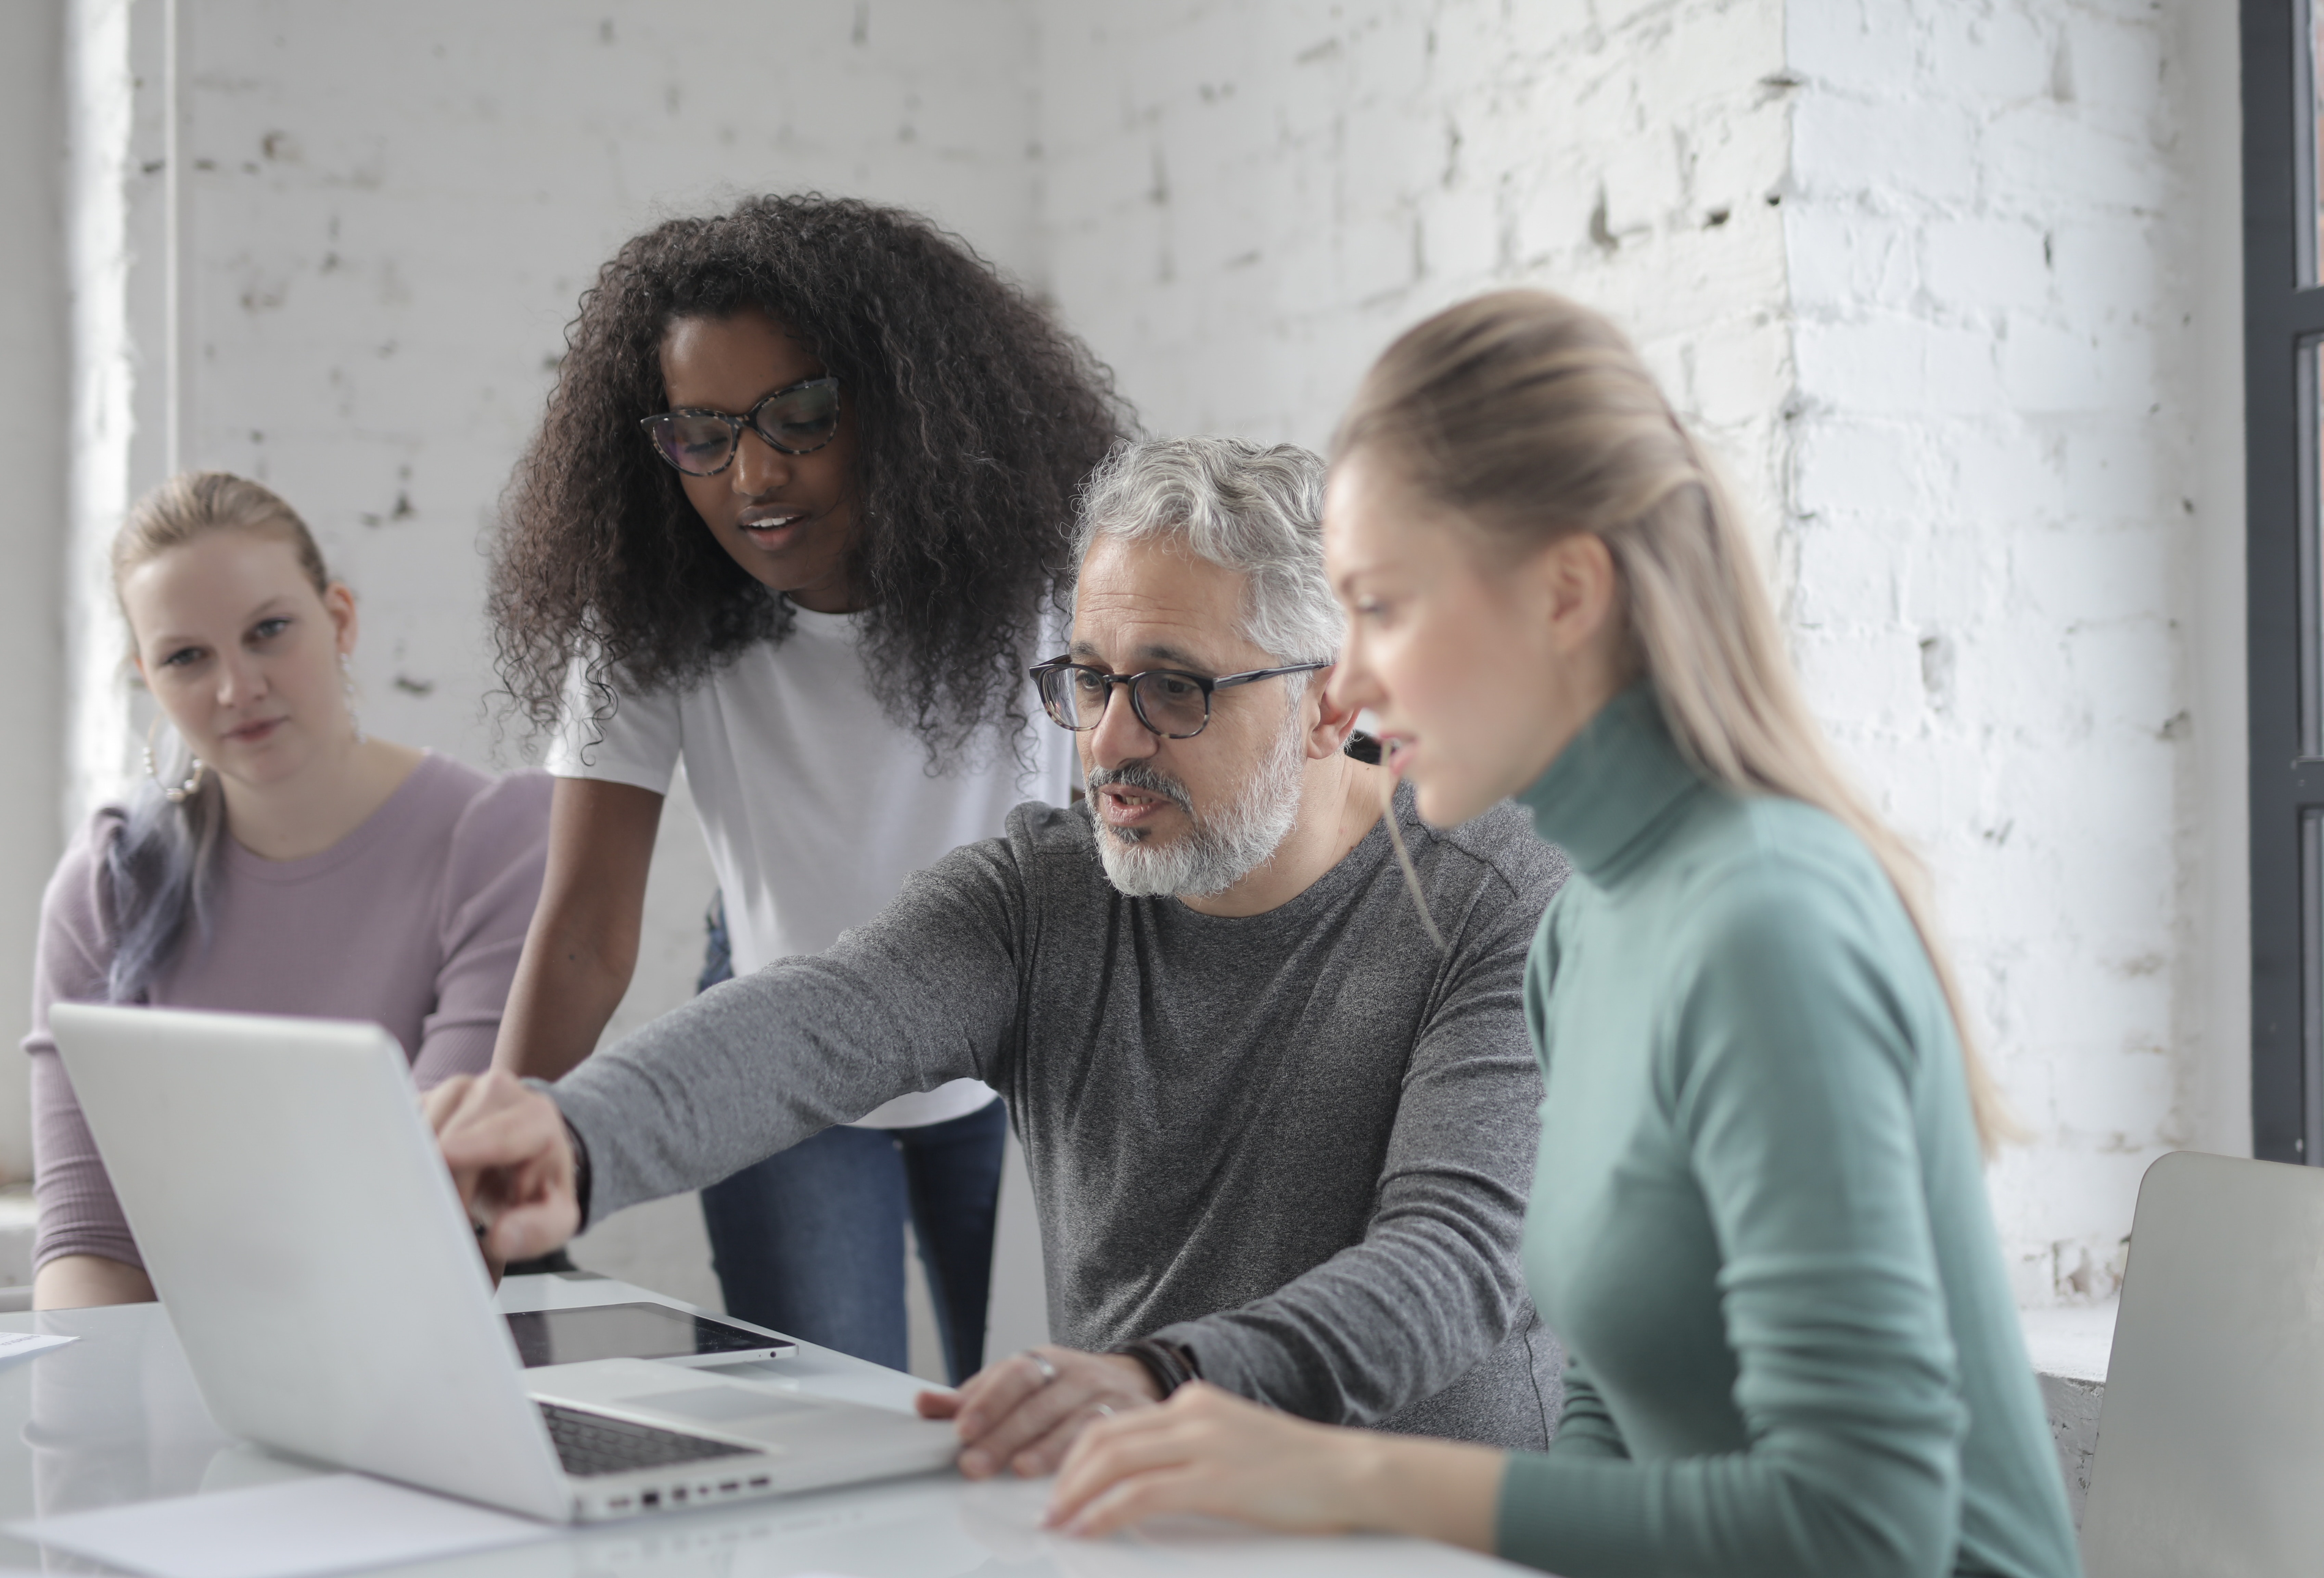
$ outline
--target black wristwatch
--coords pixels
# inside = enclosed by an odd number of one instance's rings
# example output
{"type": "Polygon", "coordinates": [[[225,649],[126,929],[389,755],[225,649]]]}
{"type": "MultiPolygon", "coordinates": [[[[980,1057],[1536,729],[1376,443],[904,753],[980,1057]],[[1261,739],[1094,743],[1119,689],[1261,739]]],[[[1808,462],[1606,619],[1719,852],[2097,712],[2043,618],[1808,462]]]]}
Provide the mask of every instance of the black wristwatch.
{"type": "Polygon", "coordinates": [[[1200,1370],[1190,1351],[1181,1344],[1148,1336],[1111,1350],[1115,1353],[1132,1358],[1145,1369],[1156,1386],[1159,1397],[1166,1399],[1183,1385],[1200,1377],[1200,1370]]]}
{"type": "Polygon", "coordinates": [[[574,1186],[578,1213],[576,1233],[588,1223],[590,1213],[592,1175],[589,1155],[586,1144],[576,1130],[568,1120],[565,1120],[565,1128],[574,1159],[574,1186]]]}

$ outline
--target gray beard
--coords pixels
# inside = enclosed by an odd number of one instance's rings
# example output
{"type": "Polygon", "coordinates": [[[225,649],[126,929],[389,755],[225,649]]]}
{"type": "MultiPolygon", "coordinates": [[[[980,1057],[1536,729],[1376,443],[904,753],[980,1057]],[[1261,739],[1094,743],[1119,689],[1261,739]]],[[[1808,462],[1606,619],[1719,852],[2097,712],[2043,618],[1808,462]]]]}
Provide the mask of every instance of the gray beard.
{"type": "Polygon", "coordinates": [[[1116,783],[1167,796],[1188,816],[1189,828],[1167,844],[1152,844],[1148,830],[1116,828],[1094,820],[1096,844],[1106,875],[1119,891],[1130,896],[1210,897],[1231,888],[1271,858],[1296,823],[1303,796],[1305,755],[1296,709],[1240,796],[1211,816],[1197,815],[1185,789],[1176,780],[1135,763],[1091,776],[1091,793],[1105,784],[1116,783]]]}

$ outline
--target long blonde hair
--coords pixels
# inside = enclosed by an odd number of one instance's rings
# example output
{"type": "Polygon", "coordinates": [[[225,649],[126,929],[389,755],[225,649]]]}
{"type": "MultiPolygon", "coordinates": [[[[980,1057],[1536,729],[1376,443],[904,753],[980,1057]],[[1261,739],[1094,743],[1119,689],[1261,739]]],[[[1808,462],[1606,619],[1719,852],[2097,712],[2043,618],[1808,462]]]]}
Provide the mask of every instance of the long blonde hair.
{"type": "Polygon", "coordinates": [[[1428,500],[1447,505],[1499,550],[1523,554],[1571,532],[1588,531],[1604,541],[1618,570],[1626,632],[1680,751],[1711,782],[1738,794],[1774,794],[1801,801],[1829,813],[1867,844],[1896,891],[1941,984],[1957,1031],[1977,1128],[1987,1150],[2021,1134],[1977,1048],[1953,968],[1937,934],[1927,871],[1907,844],[1880,819],[1834,762],[1802,695],[1736,507],[1714,465],[1675,414],[1628,341],[1600,315],[1547,291],[1511,291],[1485,295],[1439,313],[1397,338],[1367,374],[1335,439],[1335,458],[1359,448],[1386,463],[1428,500]]]}
{"type": "MultiPolygon", "coordinates": [[[[128,807],[123,830],[108,849],[106,863],[115,940],[106,983],[110,1001],[139,1001],[186,943],[207,935],[216,854],[224,829],[226,806],[217,775],[196,773],[193,790],[174,801],[153,780],[142,784],[128,807]]],[[[157,485],[133,504],[112,545],[111,564],[116,600],[129,574],[164,553],[219,531],[238,531],[280,539],[290,545],[318,596],[332,584],[318,547],[303,521],[286,501],[262,484],[226,472],[182,473],[157,485]]],[[[171,764],[161,775],[174,781],[193,760],[171,730],[171,764]]]]}

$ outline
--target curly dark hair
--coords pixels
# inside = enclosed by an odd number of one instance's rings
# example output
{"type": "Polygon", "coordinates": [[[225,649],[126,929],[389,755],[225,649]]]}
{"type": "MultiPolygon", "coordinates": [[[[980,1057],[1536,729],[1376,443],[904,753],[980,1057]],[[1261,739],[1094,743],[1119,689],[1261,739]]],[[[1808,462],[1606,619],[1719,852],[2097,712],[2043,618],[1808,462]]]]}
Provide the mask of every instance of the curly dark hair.
{"type": "Polygon", "coordinates": [[[639,429],[639,418],[667,406],[658,351],[671,321],[760,309],[797,333],[839,380],[856,421],[858,537],[849,569],[868,596],[867,678],[891,718],[918,731],[932,758],[998,720],[1024,724],[1024,677],[1044,607],[1056,604],[1067,576],[1074,494],[1083,476],[1135,425],[1107,370],[1027,295],[1001,278],[964,243],[909,211],[812,194],[752,197],[724,215],[672,220],[628,242],[584,295],[541,427],[519,466],[505,500],[489,589],[502,678],[515,711],[538,731],[558,722],[567,673],[579,660],[604,708],[613,704],[612,675],[640,689],[692,683],[753,641],[788,633],[790,604],[752,578],[720,546],[639,429]]]}

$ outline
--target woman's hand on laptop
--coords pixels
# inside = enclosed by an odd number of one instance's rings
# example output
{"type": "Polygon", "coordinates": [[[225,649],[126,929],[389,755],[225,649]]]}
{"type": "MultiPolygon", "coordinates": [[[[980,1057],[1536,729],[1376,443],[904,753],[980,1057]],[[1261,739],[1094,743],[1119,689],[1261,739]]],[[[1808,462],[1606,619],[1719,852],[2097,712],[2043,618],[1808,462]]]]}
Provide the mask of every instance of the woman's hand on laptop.
{"type": "Polygon", "coordinates": [[[480,1244],[489,1261],[503,1262],[542,1256],[566,1243],[579,1230],[574,1152],[562,1115],[552,1100],[497,1069],[482,1076],[454,1075],[427,1094],[424,1107],[464,1205],[481,1228],[480,1244]]]}
{"type": "Polygon", "coordinates": [[[1095,1420],[1157,1402],[1157,1389],[1145,1367],[1134,1359],[1046,1345],[989,1365],[969,1379],[957,1392],[921,1392],[916,1403],[923,1418],[954,1418],[964,1446],[957,1466],[970,1479],[990,1478],[1006,1467],[1022,1479],[1053,1473],[1082,1431],[1095,1420]]]}

